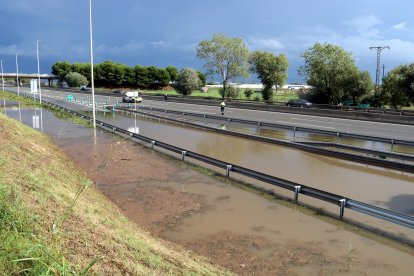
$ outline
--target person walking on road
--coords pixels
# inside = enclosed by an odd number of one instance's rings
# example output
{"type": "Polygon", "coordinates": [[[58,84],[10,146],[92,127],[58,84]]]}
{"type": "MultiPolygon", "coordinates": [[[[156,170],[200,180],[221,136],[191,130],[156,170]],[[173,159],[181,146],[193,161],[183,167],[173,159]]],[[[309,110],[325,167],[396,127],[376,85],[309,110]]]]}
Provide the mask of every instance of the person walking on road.
{"type": "Polygon", "coordinates": [[[221,109],[221,114],[224,115],[225,104],[224,100],[223,100],[220,105],[221,109]]]}

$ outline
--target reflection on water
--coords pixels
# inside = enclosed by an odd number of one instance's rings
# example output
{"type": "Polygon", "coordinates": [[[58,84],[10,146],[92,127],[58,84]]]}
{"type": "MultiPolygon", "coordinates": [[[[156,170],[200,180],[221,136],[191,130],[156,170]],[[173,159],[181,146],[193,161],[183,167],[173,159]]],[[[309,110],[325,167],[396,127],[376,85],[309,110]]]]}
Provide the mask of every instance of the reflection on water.
{"type": "MultiPolygon", "coordinates": [[[[265,143],[193,129],[171,124],[153,118],[143,119],[140,115],[136,118],[129,118],[109,113],[104,114],[99,113],[96,118],[126,129],[130,128],[145,136],[231,163],[295,182],[338,194],[395,211],[396,204],[377,204],[381,202],[390,202],[393,197],[393,202],[399,201],[398,194],[414,195],[414,174],[385,169],[367,165],[325,157],[275,145],[270,145],[265,143]]],[[[81,130],[71,130],[68,126],[68,121],[58,119],[51,113],[38,108],[21,108],[17,107],[7,109],[8,115],[30,126],[41,130],[54,137],[78,137],[83,135],[81,130]]],[[[408,201],[404,213],[412,216],[410,209],[414,209],[414,201],[408,201]]]]}
{"type": "MultiPolygon", "coordinates": [[[[165,181],[145,181],[145,185],[155,185],[169,187],[177,191],[200,195],[207,207],[205,211],[186,217],[183,221],[177,222],[171,230],[163,234],[173,240],[189,240],[212,234],[220,235],[220,231],[231,231],[240,235],[260,236],[270,240],[272,244],[279,245],[291,240],[300,243],[310,241],[324,249],[327,256],[340,260],[350,256],[350,245],[357,249],[355,257],[359,260],[352,265],[373,275],[387,275],[396,271],[404,275],[410,275],[412,255],[383,243],[379,243],[356,232],[343,229],[340,222],[327,223],[298,211],[257,196],[193,171],[182,169],[165,181]]],[[[159,135],[171,143],[176,142],[194,150],[249,166],[263,169],[277,175],[286,173],[303,180],[312,180],[323,183],[329,183],[333,179],[337,180],[333,184],[348,190],[372,191],[371,197],[386,201],[384,198],[390,198],[389,207],[408,211],[411,210],[410,203],[414,202],[412,193],[407,187],[410,178],[406,175],[399,176],[394,172],[371,169],[365,170],[346,162],[349,167],[332,159],[320,158],[282,147],[275,147],[242,139],[191,130],[158,122],[158,120],[127,119],[107,114],[98,118],[113,123],[118,122],[125,127],[139,128],[147,136],[159,135]],[[379,173],[378,178],[370,178],[371,173],[379,173]],[[366,189],[370,183],[375,189],[366,189]],[[352,183],[358,179],[357,187],[352,183]],[[383,191],[387,184],[390,189],[383,191]],[[384,178],[384,182],[378,181],[384,178]]],[[[91,145],[92,129],[56,117],[50,111],[31,108],[16,109],[7,109],[9,116],[18,119],[20,114],[23,123],[36,128],[43,121],[44,132],[50,135],[65,149],[82,146],[81,154],[74,157],[79,159],[89,155],[91,160],[95,160],[98,148],[95,131],[93,145],[91,145]]],[[[105,165],[88,163],[87,166],[97,168],[101,166],[106,170],[105,165]]],[[[255,250],[261,251],[259,246],[255,250]]]]}
{"type": "Polygon", "coordinates": [[[345,137],[338,137],[335,135],[328,135],[299,131],[295,131],[288,129],[283,129],[265,126],[253,127],[250,125],[232,122],[223,123],[223,121],[211,119],[204,119],[201,121],[195,118],[178,116],[173,114],[168,114],[168,116],[188,122],[199,124],[211,127],[244,133],[267,137],[277,139],[287,140],[300,142],[313,141],[338,143],[348,145],[373,149],[377,150],[392,151],[409,154],[414,154],[414,147],[403,145],[393,145],[390,143],[385,143],[374,141],[370,141],[345,137]]]}

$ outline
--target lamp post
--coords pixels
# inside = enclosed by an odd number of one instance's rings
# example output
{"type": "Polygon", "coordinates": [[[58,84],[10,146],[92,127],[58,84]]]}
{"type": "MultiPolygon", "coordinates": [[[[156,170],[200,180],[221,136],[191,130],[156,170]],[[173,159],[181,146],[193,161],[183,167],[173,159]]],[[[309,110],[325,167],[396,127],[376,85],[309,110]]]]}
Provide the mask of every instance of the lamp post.
{"type": "Polygon", "coordinates": [[[20,94],[20,90],[19,77],[18,61],[18,55],[16,52],[16,71],[17,87],[17,91],[18,95],[20,94]]]}
{"type": "Polygon", "coordinates": [[[3,62],[1,59],[1,65],[2,79],[2,90],[4,93],[4,75],[3,66],[3,62]]]}
{"type": "Polygon", "coordinates": [[[92,20],[92,0],[89,1],[90,7],[90,50],[91,70],[91,85],[92,97],[92,101],[93,121],[93,127],[96,128],[96,124],[95,107],[95,102],[94,83],[94,72],[93,65],[94,67],[93,58],[93,39],[92,20]]]}
{"type": "Polygon", "coordinates": [[[39,42],[42,40],[37,40],[36,43],[37,57],[37,61],[38,77],[38,83],[39,95],[39,99],[41,105],[42,103],[42,96],[41,92],[40,75],[40,68],[39,51],[39,42]]]}

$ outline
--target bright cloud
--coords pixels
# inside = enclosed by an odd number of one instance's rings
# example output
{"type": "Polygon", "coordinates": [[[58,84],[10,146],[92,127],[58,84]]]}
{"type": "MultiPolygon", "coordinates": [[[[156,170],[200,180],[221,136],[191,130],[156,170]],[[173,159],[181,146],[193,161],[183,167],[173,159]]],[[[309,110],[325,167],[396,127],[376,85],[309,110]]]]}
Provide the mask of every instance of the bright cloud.
{"type": "Polygon", "coordinates": [[[273,38],[267,38],[253,37],[249,37],[247,40],[247,44],[251,49],[258,50],[281,50],[285,49],[285,47],[283,43],[277,39],[273,38]]]}
{"type": "Polygon", "coordinates": [[[380,31],[375,27],[383,23],[380,19],[373,15],[367,15],[369,16],[359,17],[350,20],[344,21],[341,22],[342,25],[347,27],[363,36],[372,38],[376,38],[380,37],[380,31]]]}
{"type": "Polygon", "coordinates": [[[406,22],[402,22],[393,26],[392,25],[392,29],[397,30],[406,30],[406,22]]]}

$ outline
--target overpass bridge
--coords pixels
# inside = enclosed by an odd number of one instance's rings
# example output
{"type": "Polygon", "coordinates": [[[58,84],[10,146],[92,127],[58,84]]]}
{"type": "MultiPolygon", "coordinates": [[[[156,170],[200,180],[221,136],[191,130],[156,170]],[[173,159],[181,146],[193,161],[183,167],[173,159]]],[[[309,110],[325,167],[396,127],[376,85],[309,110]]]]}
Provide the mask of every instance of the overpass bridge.
{"type": "MultiPolygon", "coordinates": [[[[50,86],[52,85],[54,80],[59,80],[59,77],[55,75],[47,74],[39,74],[41,75],[35,74],[20,73],[18,74],[19,80],[26,79],[37,79],[40,77],[41,80],[47,80],[48,82],[48,86],[50,86]]],[[[3,76],[6,79],[17,79],[17,73],[4,73],[3,76]]]]}

